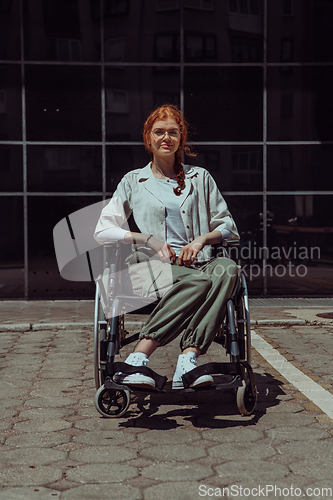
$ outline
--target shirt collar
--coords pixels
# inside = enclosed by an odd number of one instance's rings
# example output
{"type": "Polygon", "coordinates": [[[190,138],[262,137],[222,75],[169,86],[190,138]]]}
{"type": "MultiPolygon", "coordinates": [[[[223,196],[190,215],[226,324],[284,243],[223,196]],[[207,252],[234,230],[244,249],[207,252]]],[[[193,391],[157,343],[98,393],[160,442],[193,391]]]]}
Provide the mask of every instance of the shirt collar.
{"type": "MultiPolygon", "coordinates": [[[[150,177],[154,177],[151,167],[151,162],[149,162],[146,166],[141,169],[141,174],[139,178],[139,182],[143,182],[147,181],[150,177]]],[[[184,170],[185,178],[189,178],[193,177],[197,174],[194,167],[190,165],[182,164],[184,170]]]]}

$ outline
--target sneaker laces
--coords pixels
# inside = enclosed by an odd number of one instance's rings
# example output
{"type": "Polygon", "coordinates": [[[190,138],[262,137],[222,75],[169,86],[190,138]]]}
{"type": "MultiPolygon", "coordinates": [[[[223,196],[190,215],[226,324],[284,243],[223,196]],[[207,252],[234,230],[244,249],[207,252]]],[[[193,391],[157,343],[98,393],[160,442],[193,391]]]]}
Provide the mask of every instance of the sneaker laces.
{"type": "Polygon", "coordinates": [[[181,369],[183,371],[183,375],[184,374],[196,367],[197,362],[197,358],[195,356],[191,357],[189,357],[185,355],[183,355],[184,357],[182,358],[181,369]],[[189,363],[193,364],[194,366],[195,367],[190,366],[189,363]]]}
{"type": "Polygon", "coordinates": [[[129,364],[132,366],[147,366],[149,359],[145,357],[136,355],[135,353],[131,353],[133,354],[129,356],[128,357],[125,361],[125,363],[129,364]]]}

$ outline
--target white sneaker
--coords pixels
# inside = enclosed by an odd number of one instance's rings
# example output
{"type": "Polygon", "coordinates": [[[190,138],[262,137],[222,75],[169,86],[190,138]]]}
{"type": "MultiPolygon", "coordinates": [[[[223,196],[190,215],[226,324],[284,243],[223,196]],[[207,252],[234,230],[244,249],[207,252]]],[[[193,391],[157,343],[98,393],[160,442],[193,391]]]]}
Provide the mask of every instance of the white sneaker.
{"type": "MultiPolygon", "coordinates": [[[[189,353],[179,355],[177,364],[172,383],[172,389],[184,389],[184,385],[182,379],[182,375],[196,368],[197,358],[195,352],[187,352],[189,353]]],[[[189,387],[202,387],[208,385],[210,385],[214,383],[213,377],[210,375],[202,375],[193,382],[189,387]]]]}
{"type": "MultiPolygon", "coordinates": [[[[146,375],[140,373],[126,374],[121,372],[117,372],[114,376],[113,379],[115,383],[124,384],[145,388],[155,388],[155,383],[154,379],[146,375]]],[[[132,353],[126,358],[125,363],[134,366],[147,366],[149,360],[146,354],[139,352],[135,353],[132,353]]]]}

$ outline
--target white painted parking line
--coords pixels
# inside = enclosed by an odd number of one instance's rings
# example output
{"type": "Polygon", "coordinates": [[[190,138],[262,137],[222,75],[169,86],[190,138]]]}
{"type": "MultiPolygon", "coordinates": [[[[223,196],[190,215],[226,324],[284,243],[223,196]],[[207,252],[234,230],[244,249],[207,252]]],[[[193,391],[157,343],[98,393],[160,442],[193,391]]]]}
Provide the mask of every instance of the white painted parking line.
{"type": "Polygon", "coordinates": [[[333,420],[333,395],[295,367],[292,363],[288,362],[280,353],[254,331],[251,331],[251,343],[258,353],[265,358],[268,363],[274,368],[293,385],[333,420]]]}

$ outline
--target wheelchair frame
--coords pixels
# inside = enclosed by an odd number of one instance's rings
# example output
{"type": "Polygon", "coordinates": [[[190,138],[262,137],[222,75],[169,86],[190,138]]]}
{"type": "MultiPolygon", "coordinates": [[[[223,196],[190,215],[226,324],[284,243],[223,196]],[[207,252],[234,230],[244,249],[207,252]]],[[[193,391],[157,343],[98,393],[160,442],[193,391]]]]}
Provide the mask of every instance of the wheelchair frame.
{"type": "MultiPolygon", "coordinates": [[[[161,376],[147,367],[134,367],[123,362],[115,362],[115,357],[123,346],[138,340],[139,332],[127,337],[124,322],[123,305],[129,305],[133,310],[148,306],[155,306],[159,301],[145,297],[117,294],[121,284],[119,269],[121,251],[119,242],[111,245],[104,245],[104,259],[107,278],[105,287],[105,278],[101,273],[96,280],[96,288],[94,314],[94,373],[96,390],[95,401],[96,410],[103,416],[110,418],[123,416],[130,404],[130,392],[162,392],[168,377],[161,376]],[[119,371],[129,373],[143,373],[155,379],[155,389],[132,388],[128,385],[114,383],[112,376],[119,371]],[[111,248],[116,250],[112,252],[111,248]]],[[[233,299],[229,299],[226,306],[226,316],[214,341],[220,344],[225,349],[230,361],[218,363],[207,363],[192,370],[183,376],[184,392],[191,393],[202,390],[223,390],[232,389],[236,390],[236,401],[239,412],[243,415],[250,415],[255,409],[257,398],[257,394],[251,362],[251,337],[248,292],[244,273],[240,270],[237,290],[233,299]],[[231,381],[202,388],[189,388],[190,384],[197,378],[204,374],[221,374],[233,376],[231,381]]],[[[236,245],[230,241],[224,249],[224,255],[228,256],[227,248],[236,245]]]]}

